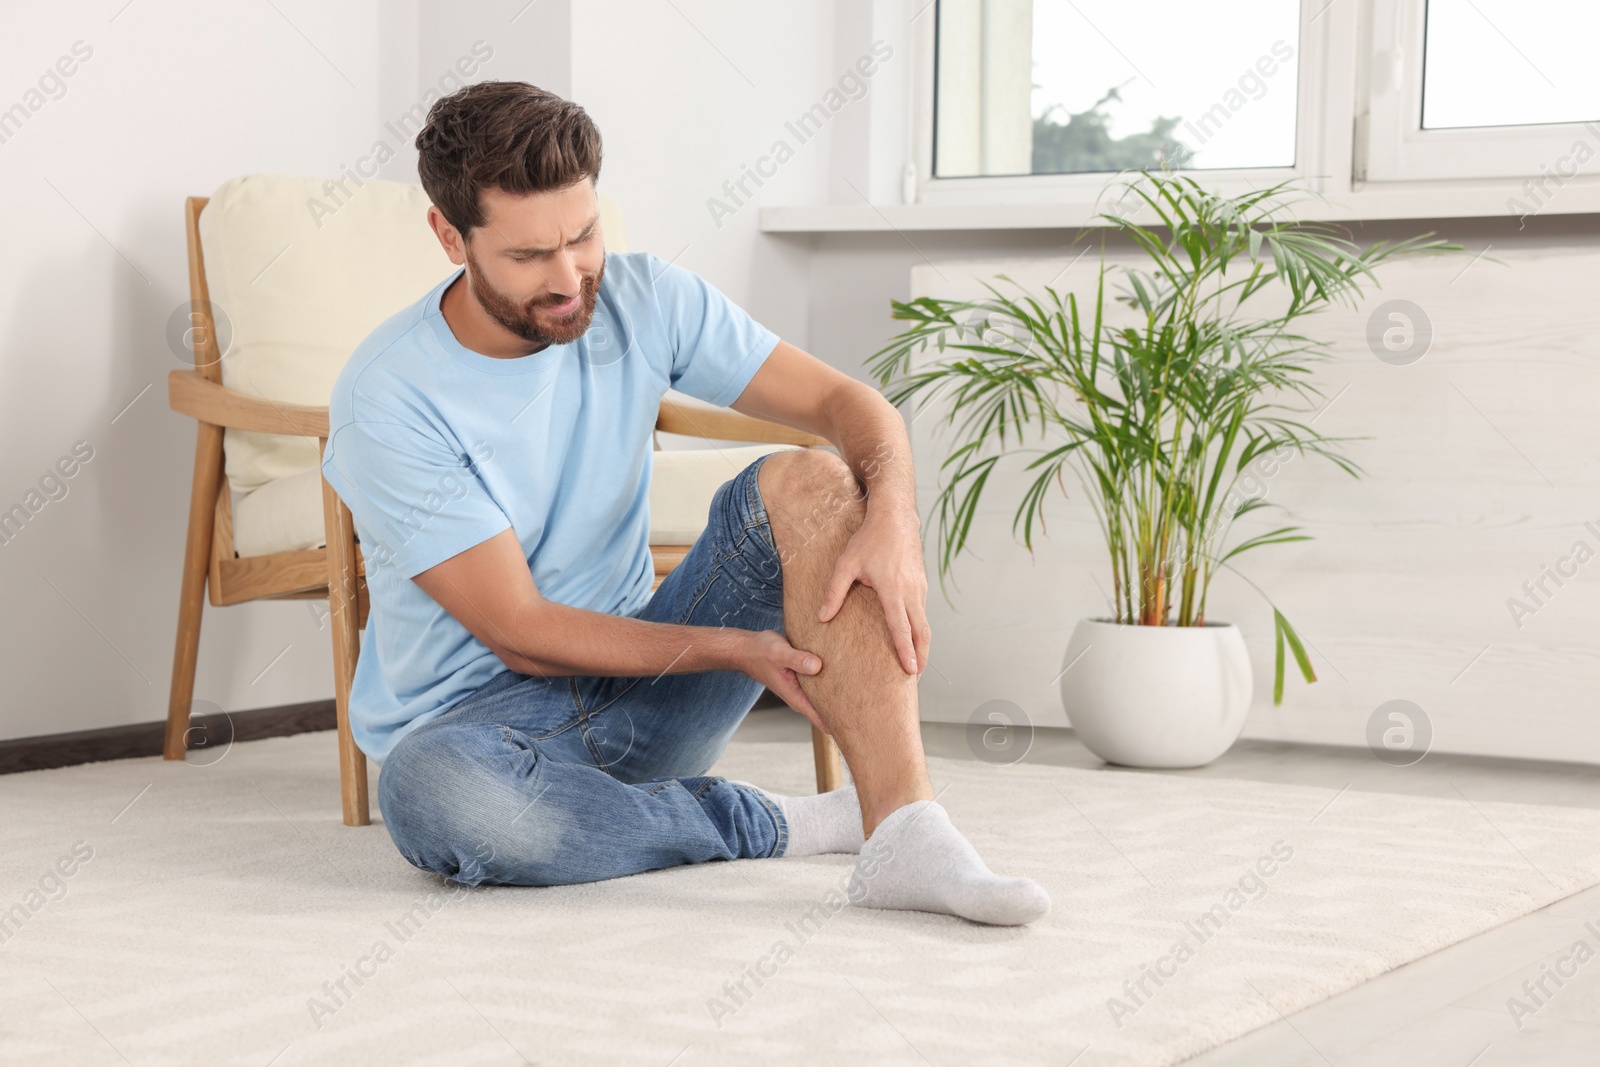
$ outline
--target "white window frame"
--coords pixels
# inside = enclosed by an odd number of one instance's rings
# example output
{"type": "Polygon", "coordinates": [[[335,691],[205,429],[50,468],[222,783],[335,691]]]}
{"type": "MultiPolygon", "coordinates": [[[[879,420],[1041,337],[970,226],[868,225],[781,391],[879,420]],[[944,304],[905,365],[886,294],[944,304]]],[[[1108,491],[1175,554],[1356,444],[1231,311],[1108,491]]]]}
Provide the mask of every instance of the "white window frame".
{"type": "Polygon", "coordinates": [[[1490,178],[1532,178],[1541,176],[1541,168],[1567,168],[1558,176],[1565,179],[1579,176],[1571,158],[1575,142],[1587,140],[1591,149],[1600,150],[1600,123],[1575,123],[1435,129],[1423,129],[1422,120],[1426,0],[1387,0],[1371,9],[1367,93],[1363,114],[1367,117],[1365,167],[1358,158],[1356,178],[1371,181],[1439,180],[1490,178]]]}

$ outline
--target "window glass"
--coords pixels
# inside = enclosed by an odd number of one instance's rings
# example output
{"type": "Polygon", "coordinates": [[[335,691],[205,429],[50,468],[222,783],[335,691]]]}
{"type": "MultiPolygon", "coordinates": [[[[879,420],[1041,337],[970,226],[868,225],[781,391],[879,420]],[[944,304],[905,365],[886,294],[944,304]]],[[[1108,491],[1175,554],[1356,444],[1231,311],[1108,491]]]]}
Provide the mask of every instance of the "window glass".
{"type": "Polygon", "coordinates": [[[1213,6],[1177,0],[1032,0],[939,0],[935,173],[937,177],[1088,172],[1167,166],[1190,169],[1285,167],[1294,165],[1298,80],[1299,4],[1296,0],[1230,0],[1224,19],[1213,6]]]}
{"type": "Polygon", "coordinates": [[[1427,3],[1423,95],[1423,127],[1442,128],[1582,122],[1600,119],[1600,66],[1593,52],[1600,39],[1600,3],[1556,0],[1531,6],[1509,0],[1431,0],[1427,3]]]}

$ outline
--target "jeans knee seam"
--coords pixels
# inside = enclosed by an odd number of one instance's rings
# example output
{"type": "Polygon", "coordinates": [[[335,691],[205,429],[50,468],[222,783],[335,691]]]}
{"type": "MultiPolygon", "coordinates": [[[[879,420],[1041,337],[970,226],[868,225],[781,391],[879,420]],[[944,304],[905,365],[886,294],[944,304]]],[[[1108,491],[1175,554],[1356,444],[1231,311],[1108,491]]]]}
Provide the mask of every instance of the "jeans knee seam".
{"type": "MultiPolygon", "coordinates": [[[[754,517],[744,525],[746,530],[760,528],[764,539],[773,553],[778,553],[775,538],[771,530],[770,516],[760,495],[757,476],[752,476],[748,487],[747,498],[748,509],[754,517]]],[[[774,453],[770,453],[758,460],[757,475],[759,474],[759,464],[774,453]]]]}

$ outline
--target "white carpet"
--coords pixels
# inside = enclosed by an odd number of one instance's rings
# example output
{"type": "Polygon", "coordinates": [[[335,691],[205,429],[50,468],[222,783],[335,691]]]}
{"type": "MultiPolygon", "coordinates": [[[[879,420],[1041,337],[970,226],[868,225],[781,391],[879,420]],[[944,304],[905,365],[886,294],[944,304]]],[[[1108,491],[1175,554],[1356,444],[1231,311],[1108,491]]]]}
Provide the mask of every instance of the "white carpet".
{"type": "MultiPolygon", "coordinates": [[[[1174,1063],[1406,962],[1600,882],[1600,812],[1146,774],[930,760],[941,801],[996,871],[1033,875],[1053,894],[1054,912],[1036,926],[1004,930],[933,915],[826,907],[851,870],[848,856],[701,864],[569,888],[460,887],[407,865],[378,824],[358,830],[340,826],[331,732],[236,745],[211,766],[140,759],[0,777],[0,908],[13,912],[0,944],[0,1063],[11,1064],[442,1064],[590,1063],[647,1065],[816,1063],[1161,1065],[1174,1063]],[[1293,854],[1258,885],[1249,876],[1275,847],[1293,854]],[[1163,985],[1125,988],[1165,956],[1163,985]],[[761,971],[749,997],[731,997],[723,984],[761,971]],[[80,862],[57,884],[49,874],[79,844],[80,862]],[[1204,944],[1191,925],[1220,905],[1204,944]]],[[[802,743],[734,743],[714,772],[792,792],[807,789],[812,757],[802,743]]]]}

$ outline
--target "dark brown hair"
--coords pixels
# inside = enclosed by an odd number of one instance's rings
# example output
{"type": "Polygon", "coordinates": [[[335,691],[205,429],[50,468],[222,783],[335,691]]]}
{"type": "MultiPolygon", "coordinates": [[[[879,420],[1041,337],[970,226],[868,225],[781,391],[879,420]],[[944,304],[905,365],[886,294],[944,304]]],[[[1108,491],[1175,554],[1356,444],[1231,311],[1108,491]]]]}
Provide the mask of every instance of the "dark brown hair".
{"type": "Polygon", "coordinates": [[[493,186],[513,195],[559,190],[582,180],[598,180],[603,149],[599,131],[581,106],[526,82],[489,80],[471,84],[433,103],[425,126],[415,138],[421,184],[433,203],[465,239],[487,220],[479,199],[482,190],[493,186]]]}

